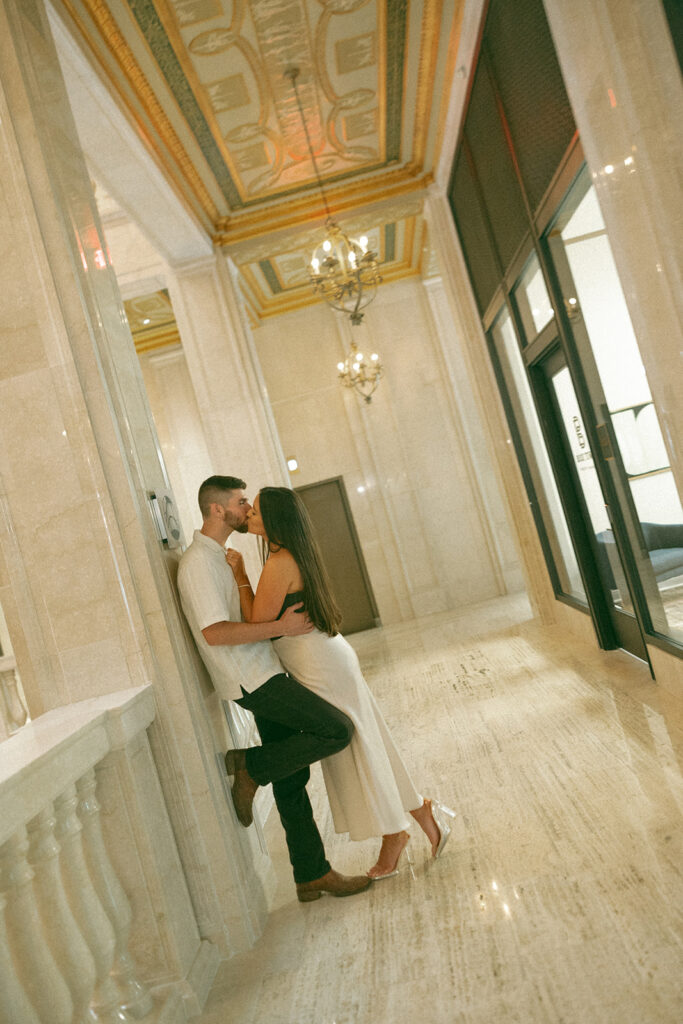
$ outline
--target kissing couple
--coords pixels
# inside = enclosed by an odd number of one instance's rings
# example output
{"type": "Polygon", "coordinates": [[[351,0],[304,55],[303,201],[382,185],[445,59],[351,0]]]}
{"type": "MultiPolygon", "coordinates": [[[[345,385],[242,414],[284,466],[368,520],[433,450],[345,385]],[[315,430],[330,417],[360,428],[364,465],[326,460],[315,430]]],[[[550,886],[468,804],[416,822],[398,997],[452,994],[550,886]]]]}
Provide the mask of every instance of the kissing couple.
{"type": "Polygon", "coordinates": [[[308,902],[327,892],[340,897],[363,891],[374,881],[395,876],[409,839],[409,815],[417,822],[430,844],[432,857],[439,858],[449,838],[454,812],[435,799],[422,798],[410,777],[362,672],[355,651],[339,632],[341,620],[305,506],[295,491],[282,487],[263,487],[251,506],[245,494],[246,483],[235,477],[212,476],[200,486],[199,501],[203,524],[180,561],[178,584],[184,612],[217,691],[253,713],[263,745],[227,752],[225,760],[228,774],[233,776],[232,797],[238,819],[243,826],[251,825],[253,799],[259,787],[270,783],[286,835],[299,901],[308,902]],[[333,870],[326,858],[306,789],[310,764],[320,759],[335,829],[355,840],[382,838],[377,860],[364,876],[347,877],[333,870]],[[233,530],[262,538],[265,561],[255,594],[240,553],[225,546],[233,530]]]}

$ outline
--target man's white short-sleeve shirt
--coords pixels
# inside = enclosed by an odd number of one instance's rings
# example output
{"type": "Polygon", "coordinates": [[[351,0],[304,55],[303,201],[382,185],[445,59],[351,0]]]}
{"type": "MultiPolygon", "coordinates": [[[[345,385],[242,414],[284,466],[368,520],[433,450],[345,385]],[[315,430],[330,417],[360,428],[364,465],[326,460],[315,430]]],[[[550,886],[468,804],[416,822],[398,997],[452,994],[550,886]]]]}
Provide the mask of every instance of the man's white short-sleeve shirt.
{"type": "Polygon", "coordinates": [[[235,700],[241,696],[241,687],[249,693],[283,670],[269,640],[237,645],[208,645],[201,631],[214,623],[225,621],[242,622],[239,594],[232,570],[225,561],[225,549],[216,541],[197,530],[190,545],[180,560],[177,582],[183,610],[200,653],[218,693],[225,699],[235,700]]]}

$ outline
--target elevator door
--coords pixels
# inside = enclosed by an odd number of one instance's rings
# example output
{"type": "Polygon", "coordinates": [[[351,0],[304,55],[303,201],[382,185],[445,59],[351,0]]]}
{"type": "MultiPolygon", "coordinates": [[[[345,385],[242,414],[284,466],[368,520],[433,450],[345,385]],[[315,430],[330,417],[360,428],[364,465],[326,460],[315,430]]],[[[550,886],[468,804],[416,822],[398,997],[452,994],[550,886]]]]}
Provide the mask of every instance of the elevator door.
{"type": "Polygon", "coordinates": [[[573,510],[578,541],[577,552],[587,585],[586,589],[598,630],[602,626],[612,630],[617,645],[647,661],[647,653],[639,624],[633,611],[633,602],[612,528],[609,506],[605,499],[595,462],[602,455],[591,450],[583,423],[582,414],[568,367],[561,351],[556,349],[535,368],[535,383],[550,455],[553,461],[556,475],[565,493],[565,501],[573,510]]]}
{"type": "Polygon", "coordinates": [[[380,624],[378,613],[342,478],[338,477],[314,484],[307,485],[295,489],[303,501],[311,518],[331,584],[333,594],[342,614],[342,632],[348,634],[375,627],[380,624]]]}

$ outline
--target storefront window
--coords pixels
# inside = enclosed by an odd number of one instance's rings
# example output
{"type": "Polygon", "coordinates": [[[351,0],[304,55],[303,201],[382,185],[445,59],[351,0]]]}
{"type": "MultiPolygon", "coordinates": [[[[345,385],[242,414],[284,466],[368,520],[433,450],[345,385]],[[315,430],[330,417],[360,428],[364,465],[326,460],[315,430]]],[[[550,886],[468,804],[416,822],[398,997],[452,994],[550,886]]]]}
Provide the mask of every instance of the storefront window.
{"type": "Polygon", "coordinates": [[[559,231],[553,232],[555,247],[559,236],[569,272],[560,270],[564,299],[570,322],[582,322],[588,335],[619,451],[619,460],[625,475],[642,536],[641,545],[649,561],[641,560],[641,575],[644,580],[650,614],[655,630],[683,642],[683,510],[638,347],[595,193],[591,186],[567,221],[560,220],[559,231]]]}
{"type": "Polygon", "coordinates": [[[538,260],[535,253],[527,265],[514,291],[515,298],[524,329],[527,342],[531,342],[554,317],[554,313],[546,287],[538,260]]]}

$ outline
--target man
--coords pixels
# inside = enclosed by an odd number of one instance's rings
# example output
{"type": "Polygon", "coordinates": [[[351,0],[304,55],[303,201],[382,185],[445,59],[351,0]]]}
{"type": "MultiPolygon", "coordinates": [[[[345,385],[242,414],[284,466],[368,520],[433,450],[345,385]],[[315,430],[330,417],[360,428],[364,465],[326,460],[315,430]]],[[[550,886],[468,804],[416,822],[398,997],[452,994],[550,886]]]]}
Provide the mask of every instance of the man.
{"type": "Polygon", "coordinates": [[[304,634],[313,628],[307,616],[298,612],[300,604],[290,607],[276,623],[247,623],[242,621],[238,588],[225,556],[225,545],[232,531],[247,533],[247,516],[251,507],[244,493],[246,482],[231,476],[212,476],[201,484],[198,498],[203,524],[179,562],[178,584],[183,610],[199,650],[219,694],[252,711],[263,745],[244,750],[228,750],[225,767],[234,778],[232,793],[237,818],[246,827],[252,823],[252,802],[258,787],[272,782],[275,801],[283,823],[299,901],[306,902],[319,898],[324,891],[340,897],[365,891],[372,881],[365,876],[343,876],[330,868],[305,787],[310,777],[309,765],[348,746],[354,727],[346,715],[285,674],[269,640],[275,636],[304,634]]]}

